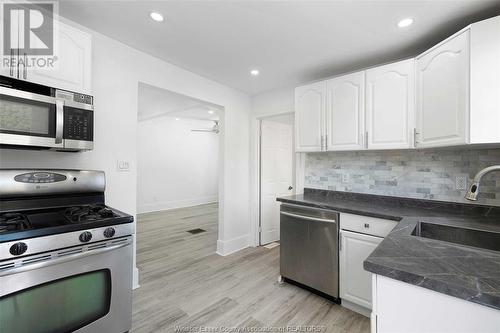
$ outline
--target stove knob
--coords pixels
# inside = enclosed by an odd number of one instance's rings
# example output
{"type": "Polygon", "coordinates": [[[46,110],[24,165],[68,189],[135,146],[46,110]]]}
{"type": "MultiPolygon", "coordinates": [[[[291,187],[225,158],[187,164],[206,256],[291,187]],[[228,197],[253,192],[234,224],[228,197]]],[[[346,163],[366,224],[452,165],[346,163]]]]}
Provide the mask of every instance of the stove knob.
{"type": "Polygon", "coordinates": [[[27,244],[22,242],[20,242],[13,244],[10,248],[10,252],[11,254],[16,256],[21,255],[26,252],[28,248],[27,244]]]}
{"type": "Polygon", "coordinates": [[[86,231],[82,233],[81,233],[79,237],[79,240],[84,243],[89,242],[92,238],[92,234],[90,232],[86,231]]]}
{"type": "Polygon", "coordinates": [[[115,234],[115,229],[111,227],[107,228],[106,228],[103,233],[104,237],[109,238],[113,237],[115,234]]]}

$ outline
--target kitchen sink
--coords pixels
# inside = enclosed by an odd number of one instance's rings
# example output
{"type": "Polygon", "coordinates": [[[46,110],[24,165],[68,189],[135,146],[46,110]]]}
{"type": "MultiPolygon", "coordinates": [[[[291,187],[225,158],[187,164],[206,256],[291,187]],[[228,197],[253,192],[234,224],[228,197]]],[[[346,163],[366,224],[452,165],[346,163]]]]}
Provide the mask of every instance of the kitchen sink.
{"type": "Polygon", "coordinates": [[[411,234],[414,236],[421,237],[453,243],[468,246],[496,251],[500,251],[500,233],[474,229],[437,224],[426,222],[419,222],[411,234]]]}

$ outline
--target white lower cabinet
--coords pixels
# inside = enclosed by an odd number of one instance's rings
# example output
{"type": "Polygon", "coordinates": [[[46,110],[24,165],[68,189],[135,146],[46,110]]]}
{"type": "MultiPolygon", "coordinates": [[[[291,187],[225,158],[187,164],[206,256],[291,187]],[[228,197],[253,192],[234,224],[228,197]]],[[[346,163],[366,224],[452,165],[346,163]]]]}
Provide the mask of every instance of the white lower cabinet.
{"type": "Polygon", "coordinates": [[[340,298],[364,307],[371,310],[372,302],[372,286],[371,273],[364,270],[363,265],[364,260],[368,257],[383,239],[383,238],[342,230],[340,233],[341,240],[340,259],[340,298]]]}
{"type": "Polygon", "coordinates": [[[447,333],[465,332],[470,333],[498,333],[500,329],[500,311],[462,299],[458,298],[382,276],[373,274],[373,310],[371,318],[372,333],[420,333],[424,332],[447,333]]]}
{"type": "Polygon", "coordinates": [[[364,262],[367,258],[399,222],[396,221],[345,213],[341,213],[339,218],[340,226],[340,236],[339,268],[340,272],[339,291],[343,306],[366,316],[369,316],[372,305],[372,274],[364,269],[364,262]]]}

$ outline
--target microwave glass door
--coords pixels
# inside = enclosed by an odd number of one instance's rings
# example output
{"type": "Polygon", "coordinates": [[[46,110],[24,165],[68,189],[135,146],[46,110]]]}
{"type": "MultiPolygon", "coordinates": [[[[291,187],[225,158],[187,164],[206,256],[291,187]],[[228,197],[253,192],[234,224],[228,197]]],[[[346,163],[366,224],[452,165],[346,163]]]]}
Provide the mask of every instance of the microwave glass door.
{"type": "Polygon", "coordinates": [[[93,322],[105,316],[109,311],[111,300],[111,276],[109,268],[52,281],[10,294],[0,299],[0,327],[2,332],[37,332],[41,333],[72,332],[93,322]]]}
{"type": "Polygon", "coordinates": [[[0,95],[0,132],[8,134],[15,134],[19,135],[55,138],[56,134],[56,104],[34,100],[27,99],[3,95],[0,95]]]}

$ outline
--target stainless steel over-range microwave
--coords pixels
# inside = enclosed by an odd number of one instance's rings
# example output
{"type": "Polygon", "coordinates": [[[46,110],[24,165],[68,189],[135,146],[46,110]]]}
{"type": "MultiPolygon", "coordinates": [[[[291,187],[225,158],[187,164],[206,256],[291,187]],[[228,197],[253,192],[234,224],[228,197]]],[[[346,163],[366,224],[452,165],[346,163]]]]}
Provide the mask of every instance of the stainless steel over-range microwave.
{"type": "Polygon", "coordinates": [[[48,149],[62,151],[77,151],[93,149],[93,137],[94,117],[93,96],[62,90],[4,76],[0,76],[0,148],[9,148],[48,149]]]}

